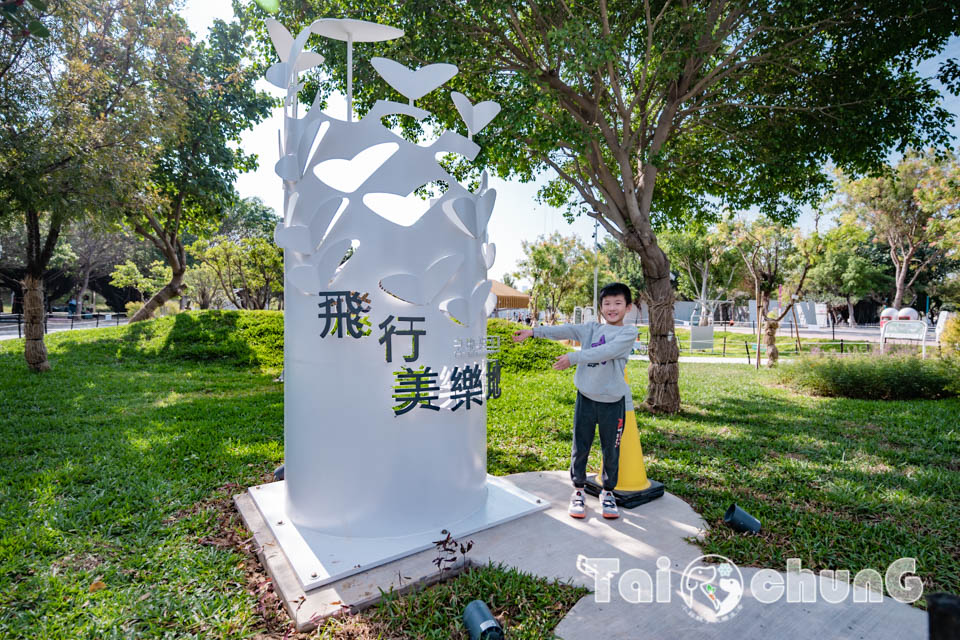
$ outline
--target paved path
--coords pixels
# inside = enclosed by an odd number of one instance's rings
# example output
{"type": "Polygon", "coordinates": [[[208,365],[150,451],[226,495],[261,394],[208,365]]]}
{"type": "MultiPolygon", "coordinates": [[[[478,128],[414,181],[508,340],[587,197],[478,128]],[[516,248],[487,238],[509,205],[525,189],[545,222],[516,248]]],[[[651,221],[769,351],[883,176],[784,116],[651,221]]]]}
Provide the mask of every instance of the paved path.
{"type": "MultiPolygon", "coordinates": [[[[679,363],[697,363],[720,364],[755,364],[752,358],[748,363],[747,358],[695,356],[680,356],[679,363]]],[[[630,355],[629,360],[636,360],[649,361],[648,356],[630,355]]],[[[790,362],[791,358],[780,358],[779,363],[790,362]]],[[[765,361],[762,357],[761,362],[761,366],[765,366],[765,361]]]]}
{"type": "MultiPolygon", "coordinates": [[[[472,563],[498,562],[528,573],[581,586],[592,590],[570,610],[554,631],[562,640],[681,640],[687,638],[714,640],[807,640],[811,639],[920,640],[929,637],[925,612],[884,596],[869,604],[854,602],[852,593],[831,605],[822,595],[837,587],[841,593],[848,583],[815,576],[771,571],[761,580],[753,580],[761,568],[739,567],[740,574],[713,590],[724,606],[737,604],[728,620],[709,622],[696,619],[693,614],[712,618],[711,604],[695,579],[692,606],[688,608],[683,597],[684,574],[691,563],[699,564],[701,549],[692,541],[707,529],[707,524],[686,502],[669,493],[653,502],[623,511],[620,520],[605,520],[599,516],[597,500],[588,496],[588,518],[574,521],[565,513],[571,489],[567,470],[523,473],[504,476],[518,487],[550,502],[549,508],[468,536],[475,543],[469,557],[472,563]],[[757,598],[753,587],[760,589],[771,579],[785,585],[802,583],[808,602],[787,602],[786,596],[767,605],[757,598]],[[598,557],[619,563],[611,577],[609,602],[598,602],[596,575],[584,570],[598,557]],[[631,584],[644,584],[642,573],[628,570],[641,570],[651,577],[651,587],[631,591],[631,584]],[[639,593],[638,604],[622,597],[620,585],[623,576],[624,594],[639,593]]],[[[437,572],[432,562],[438,553],[431,549],[374,568],[304,594],[276,542],[247,493],[235,500],[281,597],[302,632],[316,626],[317,620],[344,610],[356,611],[378,602],[381,591],[410,589],[436,580],[437,572]]],[[[856,573],[861,567],[834,567],[856,573]]],[[[851,589],[862,597],[866,591],[851,589]]]]}
{"type": "MultiPolygon", "coordinates": [[[[63,331],[92,329],[98,328],[95,320],[87,320],[75,322],[72,330],[69,324],[69,320],[61,324],[49,323],[48,328],[47,335],[63,331]]],[[[0,341],[5,340],[18,339],[18,334],[16,324],[10,323],[4,323],[0,325],[0,341]]],[[[100,320],[99,328],[114,326],[118,326],[116,319],[106,320],[100,320]]],[[[122,318],[119,323],[121,325],[127,324],[126,318],[122,318]]]]}

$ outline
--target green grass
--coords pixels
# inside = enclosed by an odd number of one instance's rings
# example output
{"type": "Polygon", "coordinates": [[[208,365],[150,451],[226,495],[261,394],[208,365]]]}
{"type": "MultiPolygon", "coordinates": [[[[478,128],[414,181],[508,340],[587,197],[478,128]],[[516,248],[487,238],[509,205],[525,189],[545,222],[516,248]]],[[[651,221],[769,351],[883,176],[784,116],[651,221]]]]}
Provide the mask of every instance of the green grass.
{"type": "MultiPolygon", "coordinates": [[[[223,518],[226,497],[263,480],[282,459],[282,388],[274,379],[282,334],[274,314],[188,315],[127,327],[58,333],[48,338],[53,370],[40,376],[26,371],[20,341],[0,342],[0,614],[0,638],[111,638],[115,637],[244,638],[267,632],[257,596],[247,589],[246,557],[235,545],[216,541],[247,536],[234,520],[223,518]],[[100,580],[106,588],[89,591],[100,580]]],[[[776,373],[742,365],[682,365],[683,413],[668,417],[639,416],[648,474],[694,506],[712,527],[704,542],[704,552],[725,554],[739,564],[783,567],[790,556],[812,569],[884,569],[896,557],[915,556],[927,590],[960,591],[960,399],[879,402],[802,396],[776,385],[776,373]],[[765,525],[760,536],[739,536],[721,524],[723,512],[735,500],[765,525]]],[[[488,457],[490,472],[497,474],[568,467],[573,401],[572,371],[504,372],[502,398],[489,404],[488,457]]],[[[498,610],[532,638],[555,623],[578,592],[556,592],[542,581],[522,592],[525,578],[513,571],[507,579],[489,567],[447,583],[446,593],[439,587],[399,600],[390,600],[355,623],[390,626],[386,636],[427,634],[439,603],[451,602],[443,620],[466,598],[491,596],[483,580],[516,586],[529,605],[521,611],[498,610]],[[565,604],[545,618],[540,605],[555,600],[565,604]]],[[[645,362],[630,362],[629,371],[636,401],[644,397],[645,362]]],[[[366,637],[328,626],[328,637],[366,637]]],[[[593,450],[590,466],[599,467],[599,449],[593,450]]],[[[456,637],[448,626],[440,637],[456,637]]]]}
{"type": "MultiPolygon", "coordinates": [[[[960,429],[957,425],[960,399],[897,401],[878,401],[805,397],[775,385],[777,373],[744,365],[682,364],[681,372],[682,413],[660,418],[638,413],[648,475],[691,504],[711,526],[703,544],[704,552],[725,555],[739,564],[785,568],[787,558],[800,557],[803,567],[816,570],[876,568],[882,575],[889,563],[900,557],[915,557],[927,591],[960,592],[960,429]],[[722,524],[723,513],[733,501],[764,523],[760,536],[740,536],[722,524]]],[[[504,374],[502,398],[491,405],[488,417],[488,462],[491,473],[501,474],[542,469],[564,469],[569,463],[571,417],[575,398],[572,371],[504,374]]],[[[636,405],[645,397],[646,363],[634,361],[627,367],[636,405]]],[[[590,458],[590,469],[600,469],[600,452],[595,446],[590,458]]]]}

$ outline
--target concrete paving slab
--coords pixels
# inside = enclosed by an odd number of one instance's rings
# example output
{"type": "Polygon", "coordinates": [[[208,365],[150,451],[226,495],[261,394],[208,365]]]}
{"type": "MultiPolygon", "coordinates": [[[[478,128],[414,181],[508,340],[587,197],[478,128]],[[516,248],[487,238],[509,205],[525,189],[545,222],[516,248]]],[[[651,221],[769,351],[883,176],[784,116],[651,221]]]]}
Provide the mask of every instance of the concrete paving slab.
{"type": "MultiPolygon", "coordinates": [[[[867,594],[857,586],[840,604],[831,604],[821,595],[845,584],[820,576],[806,575],[807,593],[817,584],[816,602],[792,603],[783,598],[769,605],[758,600],[751,583],[759,568],[739,567],[744,593],[729,619],[708,623],[695,617],[711,618],[709,606],[695,599],[689,608],[684,602],[683,573],[689,564],[698,562],[702,550],[692,541],[707,530],[706,522],[685,502],[668,492],[661,498],[622,513],[618,520],[603,520],[597,500],[587,497],[588,517],[582,520],[571,519],[565,512],[571,490],[567,471],[521,473],[504,477],[523,489],[550,502],[550,508],[469,536],[475,543],[468,560],[473,563],[497,562],[536,575],[593,589],[597,586],[588,559],[606,558],[618,560],[618,569],[611,577],[610,602],[599,602],[594,592],[580,600],[554,631],[563,640],[618,640],[700,638],[723,640],[835,638],[900,640],[927,637],[926,613],[885,596],[877,603],[854,603],[852,593],[867,594]],[[641,569],[661,584],[669,584],[665,591],[648,591],[645,586],[636,592],[629,588],[637,574],[630,569],[641,569]],[[626,594],[668,598],[669,602],[634,603],[620,596],[618,584],[625,573],[626,594]]],[[[262,520],[248,496],[237,496],[237,505],[263,551],[261,556],[299,630],[309,630],[323,617],[372,605],[379,597],[379,589],[407,590],[438,579],[433,550],[424,551],[305,594],[262,520]]],[[[788,578],[783,572],[771,572],[786,585],[788,578]]],[[[856,572],[859,567],[836,567],[856,572]]]]}

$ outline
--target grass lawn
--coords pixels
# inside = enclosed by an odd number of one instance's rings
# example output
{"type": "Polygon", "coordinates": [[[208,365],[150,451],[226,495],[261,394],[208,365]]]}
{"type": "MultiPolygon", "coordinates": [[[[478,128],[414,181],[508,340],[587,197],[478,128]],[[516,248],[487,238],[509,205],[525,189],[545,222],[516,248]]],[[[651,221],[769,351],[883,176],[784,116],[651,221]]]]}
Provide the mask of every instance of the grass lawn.
{"type": "MultiPolygon", "coordinates": [[[[712,527],[703,546],[704,552],[725,555],[741,565],[770,566],[784,570],[787,558],[799,557],[805,569],[876,569],[882,574],[894,559],[914,556],[927,593],[938,590],[960,592],[960,398],[890,402],[806,397],[775,385],[776,373],[746,365],[682,364],[681,371],[682,413],[667,418],[638,414],[648,476],[665,483],[667,490],[689,502],[712,527]],[[764,523],[760,536],[739,536],[722,523],[723,512],[734,501],[764,523]]],[[[488,414],[488,464],[493,474],[567,467],[569,463],[569,433],[574,400],[571,371],[551,371],[504,375],[502,396],[488,414]]],[[[645,397],[646,362],[631,361],[628,370],[636,404],[645,397]]],[[[600,469],[599,447],[593,447],[589,468],[600,469]]]]}
{"type": "MultiPolygon", "coordinates": [[[[282,637],[285,623],[244,542],[246,534],[229,508],[228,496],[265,479],[282,459],[282,387],[276,381],[276,329],[226,314],[216,322],[191,314],[136,326],[60,333],[48,338],[53,372],[31,375],[22,360],[22,340],[0,344],[0,638],[200,637],[205,638],[282,637]]],[[[882,569],[900,556],[915,556],[927,590],[960,591],[960,400],[879,402],[805,398],[773,385],[774,375],[737,365],[683,365],[681,377],[684,411],[666,419],[639,416],[649,475],[692,504],[714,528],[706,538],[705,552],[725,554],[739,564],[784,567],[787,557],[799,557],[807,568],[882,569]],[[741,538],[719,524],[724,510],[733,499],[765,523],[762,536],[741,538]]],[[[437,625],[456,616],[469,599],[488,596],[493,583],[510,586],[512,597],[500,596],[516,637],[542,638],[582,593],[489,567],[413,597],[390,600],[356,620],[328,624],[323,633],[328,638],[374,638],[377,633],[454,639],[463,631],[437,625]],[[546,602],[563,604],[547,612],[546,602]]],[[[491,473],[567,468],[573,399],[572,372],[543,371],[530,374],[504,373],[502,398],[489,405],[488,458],[491,473]]],[[[636,399],[643,398],[645,364],[633,361],[629,369],[636,399]]]]}

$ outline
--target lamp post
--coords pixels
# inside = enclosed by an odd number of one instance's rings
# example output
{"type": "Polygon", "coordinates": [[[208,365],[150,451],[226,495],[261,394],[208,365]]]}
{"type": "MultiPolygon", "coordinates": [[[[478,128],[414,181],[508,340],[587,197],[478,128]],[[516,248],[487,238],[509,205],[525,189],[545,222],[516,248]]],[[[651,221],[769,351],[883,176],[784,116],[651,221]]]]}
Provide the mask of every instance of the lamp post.
{"type": "Polygon", "coordinates": [[[595,218],[595,225],[593,237],[595,242],[595,258],[594,281],[593,309],[595,317],[599,317],[598,306],[598,282],[599,260],[598,224],[600,222],[595,218]]]}

